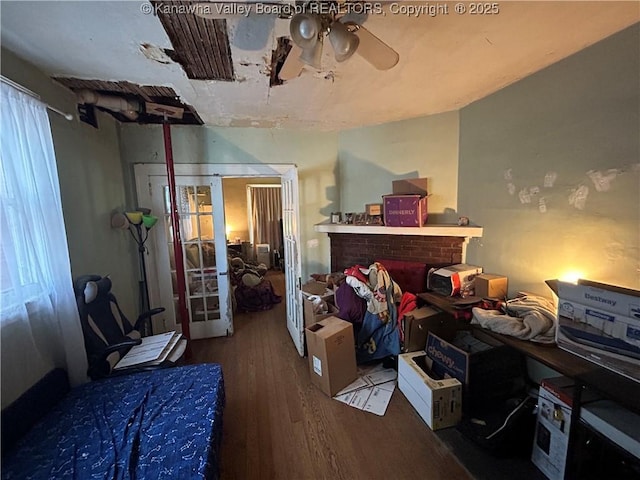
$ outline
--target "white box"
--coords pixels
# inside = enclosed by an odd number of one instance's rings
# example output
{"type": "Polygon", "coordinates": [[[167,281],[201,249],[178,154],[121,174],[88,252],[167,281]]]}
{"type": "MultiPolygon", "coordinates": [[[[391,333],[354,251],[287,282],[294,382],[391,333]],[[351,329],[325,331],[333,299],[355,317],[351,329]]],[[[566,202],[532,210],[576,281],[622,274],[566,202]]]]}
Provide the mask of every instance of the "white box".
{"type": "Polygon", "coordinates": [[[268,244],[256,244],[256,254],[257,262],[264,264],[267,268],[271,268],[271,264],[270,245],[268,244]]]}
{"type": "Polygon", "coordinates": [[[632,318],[640,319],[640,291],[604,284],[584,280],[580,280],[580,284],[575,284],[558,281],[558,297],[562,300],[575,302],[579,304],[632,318]]]}
{"type": "Polygon", "coordinates": [[[462,384],[456,379],[435,380],[427,374],[425,361],[429,359],[424,351],[400,354],[398,364],[398,387],[428,426],[433,430],[444,428],[456,425],[461,418],[462,384]]]}
{"type": "Polygon", "coordinates": [[[537,422],[535,432],[531,460],[550,480],[563,480],[565,471],[571,421],[572,403],[572,392],[573,380],[563,377],[544,379],[539,389],[537,422]]]}

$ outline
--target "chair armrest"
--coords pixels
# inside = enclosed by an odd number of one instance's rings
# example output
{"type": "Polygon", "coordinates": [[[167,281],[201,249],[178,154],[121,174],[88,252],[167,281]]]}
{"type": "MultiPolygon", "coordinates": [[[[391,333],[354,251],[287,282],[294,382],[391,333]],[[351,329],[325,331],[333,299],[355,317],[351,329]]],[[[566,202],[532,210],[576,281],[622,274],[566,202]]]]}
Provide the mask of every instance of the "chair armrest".
{"type": "Polygon", "coordinates": [[[113,344],[107,347],[96,360],[90,362],[88,373],[93,380],[109,376],[112,372],[112,366],[108,360],[109,355],[121,349],[129,347],[129,348],[142,343],[142,339],[134,339],[126,338],[117,344],[113,344]]]}
{"type": "Polygon", "coordinates": [[[123,348],[127,347],[131,347],[136,345],[140,345],[143,341],[140,339],[126,339],[119,343],[110,345],[103,351],[101,356],[101,360],[105,360],[108,355],[123,348]]]}
{"type": "Polygon", "coordinates": [[[142,326],[143,322],[150,321],[150,318],[154,315],[161,313],[165,311],[165,307],[158,307],[142,313],[137,319],[135,324],[134,329],[140,331],[140,327],[142,326]]]}

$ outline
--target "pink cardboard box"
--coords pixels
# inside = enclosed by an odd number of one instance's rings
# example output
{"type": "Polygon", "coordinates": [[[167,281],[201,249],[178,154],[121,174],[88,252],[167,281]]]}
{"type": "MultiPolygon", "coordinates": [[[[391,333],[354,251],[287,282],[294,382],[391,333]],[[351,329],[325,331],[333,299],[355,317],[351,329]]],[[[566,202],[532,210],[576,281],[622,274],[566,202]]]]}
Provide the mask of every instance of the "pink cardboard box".
{"type": "Polygon", "coordinates": [[[427,198],[417,194],[413,195],[387,195],[383,196],[384,206],[384,221],[386,226],[399,227],[421,227],[426,224],[428,215],[427,210],[427,198]]]}

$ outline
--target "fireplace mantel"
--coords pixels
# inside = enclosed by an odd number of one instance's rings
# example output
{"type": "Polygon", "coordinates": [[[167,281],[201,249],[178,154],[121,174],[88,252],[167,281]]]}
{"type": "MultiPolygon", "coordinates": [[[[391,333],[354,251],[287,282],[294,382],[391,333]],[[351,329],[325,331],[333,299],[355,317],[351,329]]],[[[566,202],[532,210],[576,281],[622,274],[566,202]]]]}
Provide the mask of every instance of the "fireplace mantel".
{"type": "Polygon", "coordinates": [[[361,225],[322,223],[314,225],[315,231],[325,233],[350,234],[369,235],[367,234],[382,235],[403,235],[426,236],[453,237],[460,237],[467,238],[482,237],[483,232],[483,228],[479,226],[464,226],[441,224],[432,224],[421,227],[393,227],[369,225],[361,225]]]}
{"type": "Polygon", "coordinates": [[[331,255],[332,271],[343,270],[347,265],[368,264],[376,259],[405,260],[423,262],[430,265],[438,265],[462,263],[466,262],[466,250],[471,238],[482,237],[483,228],[479,226],[461,226],[448,224],[429,224],[423,227],[398,227],[323,223],[315,225],[315,231],[329,234],[331,244],[331,255]]]}

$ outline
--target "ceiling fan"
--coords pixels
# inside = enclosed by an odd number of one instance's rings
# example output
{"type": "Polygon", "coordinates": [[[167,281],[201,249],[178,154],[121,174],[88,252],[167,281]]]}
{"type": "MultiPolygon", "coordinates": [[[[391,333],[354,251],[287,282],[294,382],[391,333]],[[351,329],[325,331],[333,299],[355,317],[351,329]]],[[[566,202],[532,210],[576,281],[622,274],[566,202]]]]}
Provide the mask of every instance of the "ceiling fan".
{"type": "MultiPolygon", "coordinates": [[[[280,18],[290,18],[289,33],[293,44],[279,72],[280,80],[290,80],[299,76],[306,64],[321,70],[321,60],[325,37],[328,38],[338,62],[343,62],[356,53],[380,71],[393,68],[399,62],[399,54],[358,22],[349,20],[349,5],[359,4],[363,2],[338,2],[306,1],[293,4],[275,2],[270,5],[284,7],[268,9],[269,13],[277,13],[280,18]]],[[[217,19],[253,13],[250,1],[244,9],[231,8],[211,8],[213,2],[197,4],[202,7],[195,10],[196,14],[204,18],[217,19]]],[[[255,13],[259,13],[256,8],[255,13]]]]}

